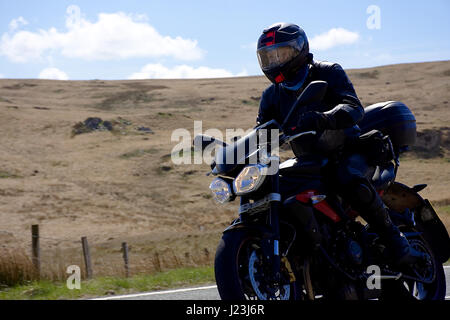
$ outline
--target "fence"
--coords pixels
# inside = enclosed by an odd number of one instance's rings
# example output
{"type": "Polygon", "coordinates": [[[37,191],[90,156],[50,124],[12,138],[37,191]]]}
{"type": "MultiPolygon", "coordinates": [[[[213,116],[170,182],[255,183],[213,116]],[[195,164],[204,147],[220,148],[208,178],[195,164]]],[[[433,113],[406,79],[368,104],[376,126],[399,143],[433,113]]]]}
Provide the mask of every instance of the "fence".
{"type": "MultiPolygon", "coordinates": [[[[90,243],[87,237],[83,236],[76,241],[43,236],[39,225],[32,225],[30,241],[25,242],[22,247],[9,248],[5,245],[0,247],[0,285],[12,285],[35,279],[64,280],[68,278],[67,269],[70,265],[76,265],[80,267],[83,279],[91,279],[95,276],[112,276],[129,277],[135,274],[159,272],[168,269],[190,266],[207,265],[212,264],[211,249],[206,248],[199,249],[197,245],[190,251],[179,252],[169,247],[158,250],[148,250],[148,248],[138,248],[133,252],[133,245],[125,241],[121,241],[119,245],[105,246],[105,244],[96,244],[90,243]]],[[[10,232],[0,230],[0,234],[6,233],[10,232]]]]}

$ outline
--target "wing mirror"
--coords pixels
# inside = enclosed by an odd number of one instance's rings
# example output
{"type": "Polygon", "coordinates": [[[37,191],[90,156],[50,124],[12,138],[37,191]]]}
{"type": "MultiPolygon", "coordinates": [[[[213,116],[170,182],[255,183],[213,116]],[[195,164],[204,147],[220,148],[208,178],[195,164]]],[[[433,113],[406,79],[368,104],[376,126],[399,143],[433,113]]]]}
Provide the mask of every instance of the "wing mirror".
{"type": "Polygon", "coordinates": [[[325,81],[312,81],[303,91],[295,103],[286,117],[281,127],[284,129],[286,124],[298,108],[299,107],[321,102],[325,95],[329,84],[325,81]]]}

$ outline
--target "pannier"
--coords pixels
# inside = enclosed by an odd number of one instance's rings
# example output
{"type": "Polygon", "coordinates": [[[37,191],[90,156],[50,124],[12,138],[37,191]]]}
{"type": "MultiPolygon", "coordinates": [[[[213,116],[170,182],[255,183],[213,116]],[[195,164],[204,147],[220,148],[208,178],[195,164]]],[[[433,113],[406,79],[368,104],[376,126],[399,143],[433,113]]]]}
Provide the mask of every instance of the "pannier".
{"type": "Polygon", "coordinates": [[[416,120],[410,109],[403,103],[396,101],[389,101],[371,105],[365,108],[365,115],[362,121],[358,124],[363,134],[375,130],[381,131],[384,135],[388,135],[392,142],[395,152],[402,152],[406,147],[414,145],[416,140],[416,120]]]}

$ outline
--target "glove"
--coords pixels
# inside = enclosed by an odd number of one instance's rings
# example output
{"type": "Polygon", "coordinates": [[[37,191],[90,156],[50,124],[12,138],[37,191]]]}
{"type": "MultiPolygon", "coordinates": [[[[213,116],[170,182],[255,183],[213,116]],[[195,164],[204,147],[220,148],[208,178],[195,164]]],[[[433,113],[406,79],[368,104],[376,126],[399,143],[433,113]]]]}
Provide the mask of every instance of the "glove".
{"type": "Polygon", "coordinates": [[[301,115],[297,125],[296,132],[315,131],[322,131],[326,129],[329,129],[330,125],[330,121],[327,115],[323,113],[314,111],[310,111],[305,113],[301,115]]]}

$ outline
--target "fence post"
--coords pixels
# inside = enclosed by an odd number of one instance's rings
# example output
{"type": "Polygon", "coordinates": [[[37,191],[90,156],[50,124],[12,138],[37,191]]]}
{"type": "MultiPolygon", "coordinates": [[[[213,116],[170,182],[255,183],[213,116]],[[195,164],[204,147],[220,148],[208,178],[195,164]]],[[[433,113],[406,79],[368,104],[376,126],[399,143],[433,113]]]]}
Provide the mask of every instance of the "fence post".
{"type": "Polygon", "coordinates": [[[88,243],[87,238],[88,237],[82,237],[81,239],[83,251],[84,258],[86,270],[86,274],[88,279],[91,279],[93,274],[92,269],[90,252],[88,243]]]}
{"type": "Polygon", "coordinates": [[[123,242],[122,245],[122,249],[124,262],[125,270],[125,274],[128,279],[129,276],[129,257],[128,255],[129,251],[128,246],[126,242],[123,242]]]}
{"type": "Polygon", "coordinates": [[[38,278],[40,278],[40,253],[39,232],[39,225],[33,225],[31,226],[32,238],[32,260],[35,270],[37,274],[38,278]]]}

